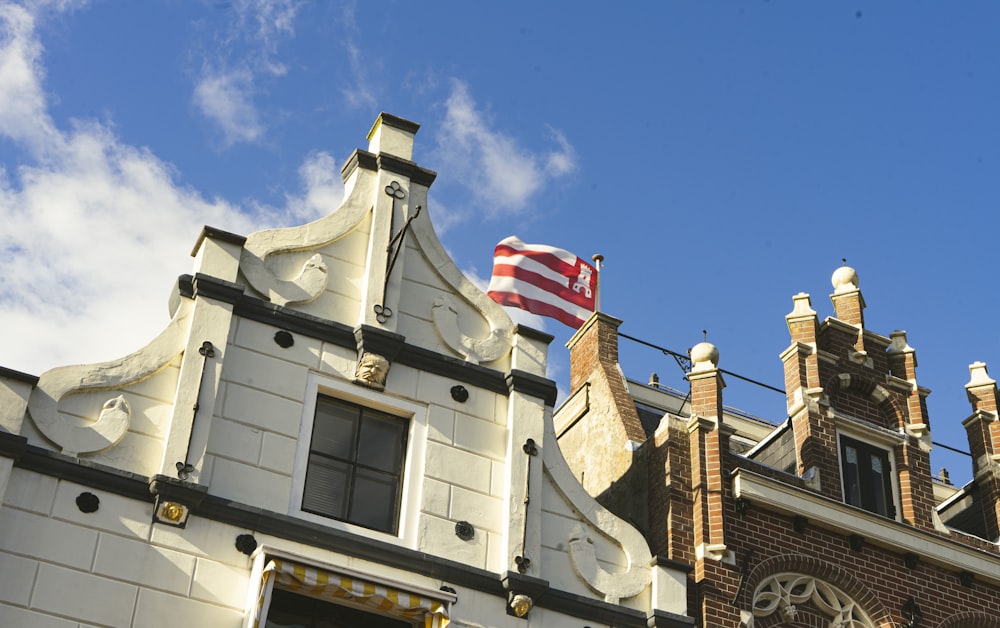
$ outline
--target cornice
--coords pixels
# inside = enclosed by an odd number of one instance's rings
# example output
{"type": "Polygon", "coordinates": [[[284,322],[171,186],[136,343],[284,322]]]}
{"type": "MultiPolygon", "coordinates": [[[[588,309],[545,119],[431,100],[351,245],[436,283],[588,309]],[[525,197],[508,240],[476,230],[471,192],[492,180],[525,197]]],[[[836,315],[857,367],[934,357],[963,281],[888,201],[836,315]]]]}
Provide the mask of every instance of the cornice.
{"type": "Polygon", "coordinates": [[[996,585],[1000,583],[1000,556],[990,554],[893,520],[887,519],[811,492],[793,487],[744,469],[737,469],[733,474],[734,496],[764,508],[792,516],[806,517],[813,524],[841,534],[863,536],[866,542],[901,554],[917,553],[921,560],[949,570],[964,570],[996,585]]]}
{"type": "MultiPolygon", "coordinates": [[[[509,391],[506,373],[467,362],[458,358],[407,343],[404,337],[365,325],[358,331],[346,325],[266,302],[237,290],[235,285],[209,276],[199,275],[194,278],[184,274],[178,280],[178,290],[183,297],[206,296],[233,304],[235,315],[294,333],[300,334],[352,350],[359,349],[359,335],[363,348],[371,348],[370,342],[375,343],[383,350],[393,350],[396,354],[394,363],[408,366],[501,394],[507,395],[509,391]]],[[[554,398],[548,405],[554,404],[554,398]]]]}
{"type": "Polygon", "coordinates": [[[417,166],[414,162],[395,156],[383,153],[377,155],[361,149],[356,149],[349,158],[341,170],[342,178],[345,183],[358,168],[373,171],[383,170],[407,177],[413,183],[427,187],[433,183],[437,176],[437,172],[417,166]]]}

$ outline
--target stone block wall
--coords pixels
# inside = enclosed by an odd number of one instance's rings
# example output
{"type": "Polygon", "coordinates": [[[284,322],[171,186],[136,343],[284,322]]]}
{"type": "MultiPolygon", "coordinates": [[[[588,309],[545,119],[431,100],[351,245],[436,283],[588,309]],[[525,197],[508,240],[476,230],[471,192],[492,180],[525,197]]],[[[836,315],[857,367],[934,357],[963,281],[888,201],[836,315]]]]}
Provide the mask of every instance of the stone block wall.
{"type": "Polygon", "coordinates": [[[0,515],[0,573],[4,574],[0,594],[0,625],[7,627],[64,628],[86,625],[159,627],[169,625],[241,627],[250,576],[249,558],[236,550],[234,540],[242,529],[194,517],[184,530],[151,525],[152,505],[22,469],[14,468],[0,515]],[[84,492],[96,496],[100,503],[95,512],[83,512],[76,501],[84,492]]]}

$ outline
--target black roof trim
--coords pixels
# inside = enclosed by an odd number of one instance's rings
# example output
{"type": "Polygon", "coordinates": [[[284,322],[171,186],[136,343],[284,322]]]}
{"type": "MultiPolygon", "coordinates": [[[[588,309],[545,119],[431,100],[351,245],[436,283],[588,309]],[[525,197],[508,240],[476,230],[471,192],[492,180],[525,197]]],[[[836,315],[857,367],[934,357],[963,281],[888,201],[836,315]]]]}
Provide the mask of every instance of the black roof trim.
{"type": "Polygon", "coordinates": [[[346,183],[355,170],[359,168],[373,171],[377,171],[378,167],[377,158],[373,153],[360,149],[356,149],[349,157],[341,169],[342,180],[346,183]]]}
{"type": "Polygon", "coordinates": [[[229,232],[206,225],[204,225],[191,252],[191,257],[195,257],[203,242],[207,238],[216,239],[225,242],[238,245],[242,247],[245,243],[248,237],[229,232]]]}
{"type": "Polygon", "coordinates": [[[213,299],[230,304],[237,304],[244,294],[244,286],[234,283],[226,281],[204,274],[196,273],[191,282],[193,296],[200,296],[213,299]]]}
{"type": "Polygon", "coordinates": [[[13,434],[9,432],[0,432],[0,456],[11,458],[16,461],[22,457],[28,446],[26,437],[13,434]]]}
{"type": "MultiPolygon", "coordinates": [[[[83,460],[45,449],[34,445],[26,444],[20,455],[14,458],[15,466],[86,486],[142,501],[153,502],[153,497],[149,489],[149,479],[142,475],[120,470],[87,460],[83,460]]],[[[0,434],[0,442],[14,438],[24,438],[6,434],[0,434]]]]}
{"type": "Polygon", "coordinates": [[[504,395],[508,395],[508,387],[505,380],[505,375],[501,372],[478,365],[469,363],[456,357],[444,355],[437,352],[410,344],[404,344],[396,361],[411,367],[455,380],[504,395]]]}
{"type": "Polygon", "coordinates": [[[427,187],[431,186],[437,176],[437,172],[417,166],[415,162],[392,155],[384,153],[380,153],[377,158],[379,167],[384,170],[408,177],[411,182],[427,187]]]}
{"type": "Polygon", "coordinates": [[[437,176],[437,172],[417,166],[415,162],[384,153],[376,155],[363,149],[355,149],[341,170],[342,178],[345,182],[357,168],[374,171],[381,169],[409,178],[411,182],[428,187],[433,183],[437,176]]]}
{"type": "Polygon", "coordinates": [[[373,130],[379,121],[388,126],[394,127],[409,133],[416,134],[420,128],[420,124],[382,111],[373,125],[371,130],[373,130]]]}
{"type": "Polygon", "coordinates": [[[193,278],[189,275],[182,275],[178,281],[178,289],[182,296],[192,298],[196,293],[234,304],[234,313],[242,317],[355,350],[372,342],[384,350],[394,350],[398,352],[393,362],[401,364],[507,396],[512,386],[518,391],[544,399],[547,405],[553,406],[557,395],[555,382],[523,371],[515,370],[508,374],[405,342],[405,337],[365,325],[356,330],[345,325],[269,303],[243,293],[240,286],[201,274],[193,278]]]}
{"type": "Polygon", "coordinates": [[[679,570],[688,573],[692,573],[695,569],[694,565],[671,559],[657,555],[654,558],[658,566],[679,570]]]}
{"type": "Polygon", "coordinates": [[[4,378],[22,382],[35,386],[39,380],[38,376],[11,369],[3,367],[0,367],[0,378],[4,378]]]}
{"type": "Polygon", "coordinates": [[[513,369],[506,375],[506,382],[508,387],[511,392],[519,392],[535,397],[544,399],[546,405],[550,407],[554,407],[558,392],[555,383],[551,380],[517,369],[513,369]]]}
{"type": "Polygon", "coordinates": [[[522,325],[516,325],[515,330],[515,334],[528,338],[541,341],[546,344],[550,344],[554,340],[554,336],[534,328],[522,325]]]}

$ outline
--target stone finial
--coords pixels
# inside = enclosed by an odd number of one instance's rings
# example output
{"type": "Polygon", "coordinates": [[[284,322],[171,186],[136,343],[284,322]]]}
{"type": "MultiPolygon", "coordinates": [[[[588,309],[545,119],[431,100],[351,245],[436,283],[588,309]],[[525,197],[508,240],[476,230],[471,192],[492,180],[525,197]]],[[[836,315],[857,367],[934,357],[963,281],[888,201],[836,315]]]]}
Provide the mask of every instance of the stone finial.
{"type": "MultiPolygon", "coordinates": [[[[833,274],[831,279],[834,289],[831,299],[836,313],[836,318],[843,322],[860,327],[864,327],[864,319],[863,312],[866,305],[858,287],[859,283],[857,273],[854,269],[846,265],[846,260],[844,260],[845,265],[837,269],[833,274]]],[[[862,350],[860,345],[860,337],[858,350],[862,350]]]]}
{"type": "Polygon", "coordinates": [[[719,359],[719,352],[715,345],[707,342],[697,343],[690,351],[690,355],[692,362],[692,371],[696,372],[710,370],[717,367],[719,359]]]}
{"type": "Polygon", "coordinates": [[[419,128],[419,124],[385,113],[381,113],[368,134],[369,146],[369,152],[376,154],[388,154],[407,160],[412,160],[414,137],[419,128]]]}
{"type": "Polygon", "coordinates": [[[997,383],[988,375],[986,363],[979,361],[969,364],[970,376],[970,381],[966,384],[966,388],[994,385],[997,383]]]}
{"type": "Polygon", "coordinates": [[[793,311],[786,315],[786,319],[792,319],[812,317],[816,315],[816,311],[811,308],[811,299],[809,294],[804,292],[800,292],[793,296],[793,311]]]}
{"type": "Polygon", "coordinates": [[[846,265],[846,259],[844,265],[838,268],[833,274],[831,280],[835,294],[853,291],[859,289],[859,279],[856,270],[846,265]]]}
{"type": "Polygon", "coordinates": [[[907,336],[905,330],[896,330],[890,333],[890,345],[887,350],[888,353],[908,353],[916,351],[912,347],[908,345],[907,336]]]}

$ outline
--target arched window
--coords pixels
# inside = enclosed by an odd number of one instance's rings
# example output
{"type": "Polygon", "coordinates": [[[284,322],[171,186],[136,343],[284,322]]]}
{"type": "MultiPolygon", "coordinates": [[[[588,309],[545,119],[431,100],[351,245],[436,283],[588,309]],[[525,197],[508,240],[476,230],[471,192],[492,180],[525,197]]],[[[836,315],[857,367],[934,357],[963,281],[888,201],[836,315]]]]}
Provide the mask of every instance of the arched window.
{"type": "Polygon", "coordinates": [[[753,599],[753,616],[761,618],[778,614],[783,621],[794,622],[800,606],[809,605],[831,619],[829,628],[874,628],[874,624],[865,612],[849,596],[839,589],[817,578],[797,573],[780,573],[764,579],[756,588],[753,599]]]}

